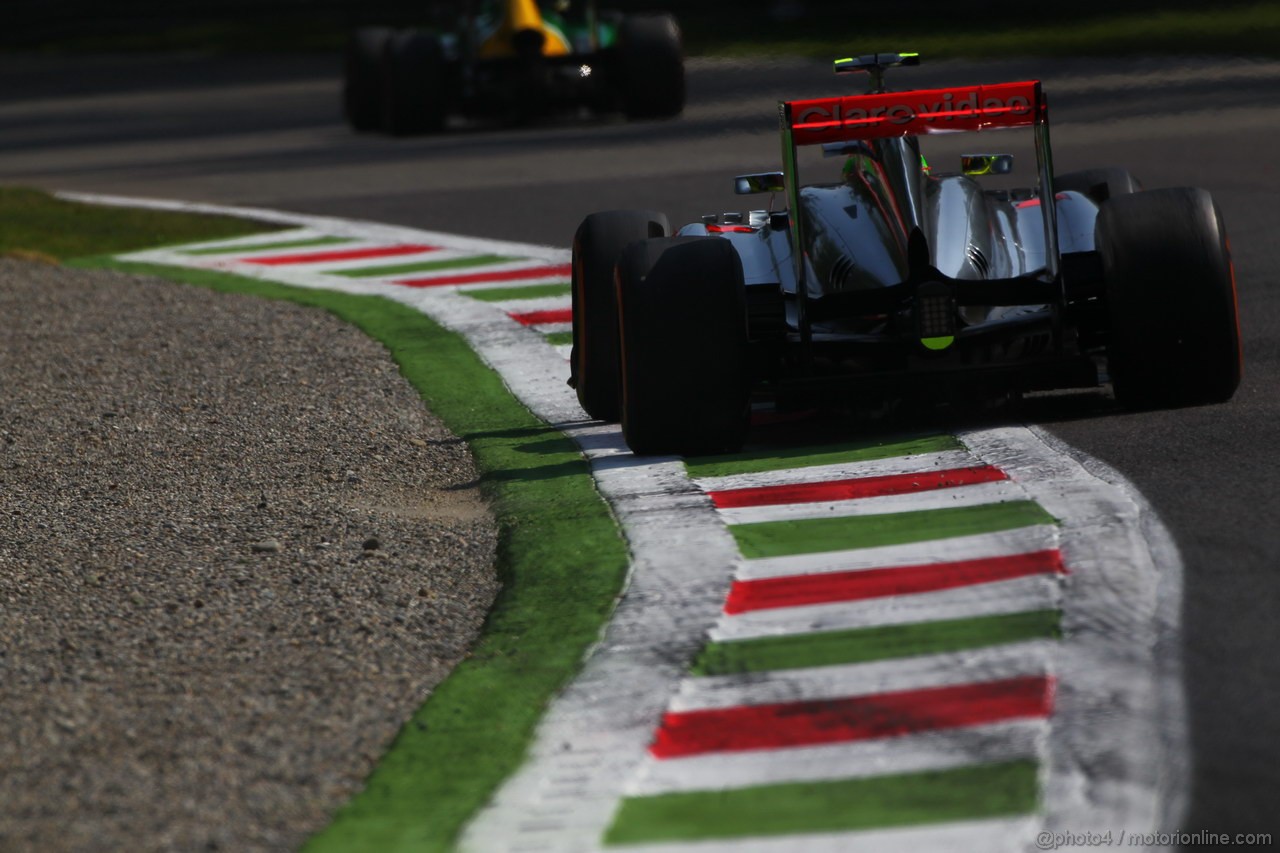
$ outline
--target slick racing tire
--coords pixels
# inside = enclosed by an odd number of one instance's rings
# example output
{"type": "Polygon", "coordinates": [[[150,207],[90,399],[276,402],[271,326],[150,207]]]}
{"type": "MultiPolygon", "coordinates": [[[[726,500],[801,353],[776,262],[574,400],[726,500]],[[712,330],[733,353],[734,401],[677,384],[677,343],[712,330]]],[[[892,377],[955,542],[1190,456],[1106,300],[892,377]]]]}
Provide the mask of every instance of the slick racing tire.
{"type": "Polygon", "coordinates": [[[1075,191],[1087,196],[1100,205],[1112,197],[1131,194],[1142,190],[1142,185],[1127,169],[1120,167],[1101,167],[1062,174],[1054,177],[1054,191],[1075,191]]]}
{"type": "Polygon", "coordinates": [[[685,77],[681,34],[675,18],[667,13],[625,16],[618,30],[616,53],[619,94],[624,112],[630,119],[663,118],[676,116],[682,112],[685,102],[685,77]]]}
{"type": "Polygon", "coordinates": [[[1233,395],[1242,376],[1236,290],[1228,240],[1221,214],[1208,192],[1197,188],[1156,189],[1113,198],[1101,206],[1095,227],[1095,240],[1103,262],[1109,329],[1108,361],[1115,397],[1123,404],[1137,409],[1225,402],[1233,395]]]}
{"type": "Polygon", "coordinates": [[[353,130],[364,132],[378,130],[382,119],[383,59],[387,43],[391,35],[391,30],[383,27],[366,27],[355,30],[348,39],[344,57],[343,109],[346,120],[353,130]]]}
{"type": "Polygon", "coordinates": [[[623,252],[617,266],[621,339],[622,395],[622,427],[626,442],[635,453],[696,455],[740,450],[749,424],[748,336],[745,291],[740,257],[729,241],[713,237],[671,237],[630,244],[623,252]]]}
{"type": "Polygon", "coordinates": [[[582,222],[574,236],[572,262],[572,313],[573,321],[570,384],[574,386],[582,408],[593,418],[614,423],[620,419],[620,366],[615,265],[623,249],[633,242],[665,236],[671,231],[665,214],[652,211],[617,210],[591,214],[582,222]]]}
{"type": "Polygon", "coordinates": [[[409,135],[438,131],[443,128],[446,117],[444,94],[446,90],[442,46],[437,36],[412,30],[394,32],[388,39],[384,55],[384,77],[382,123],[384,130],[394,135],[409,135]]]}

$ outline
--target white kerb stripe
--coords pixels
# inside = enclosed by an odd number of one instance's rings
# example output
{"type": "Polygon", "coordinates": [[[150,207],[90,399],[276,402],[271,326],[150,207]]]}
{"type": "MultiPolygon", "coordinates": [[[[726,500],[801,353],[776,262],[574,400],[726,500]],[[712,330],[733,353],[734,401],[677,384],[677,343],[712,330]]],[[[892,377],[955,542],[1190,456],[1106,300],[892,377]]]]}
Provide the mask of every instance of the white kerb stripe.
{"type": "Polygon", "coordinates": [[[965,450],[949,450],[934,453],[892,458],[828,464],[778,470],[694,479],[696,483],[707,492],[767,486],[819,482],[854,478],[887,476],[973,466],[982,463],[965,450]]]}
{"type": "Polygon", "coordinates": [[[671,793],[735,789],[783,783],[832,781],[902,773],[923,772],[1040,757],[1050,728],[1047,719],[1029,719],[985,725],[914,733],[891,738],[781,749],[723,752],[664,759],[648,756],[626,791],[628,796],[647,796],[671,793]]]}
{"type": "Polygon", "coordinates": [[[571,310],[571,297],[567,294],[563,295],[525,299],[516,298],[490,303],[510,313],[529,313],[537,311],[571,310]]]}
{"type": "Polygon", "coordinates": [[[782,521],[889,514],[903,512],[945,509],[1026,500],[1026,494],[1017,483],[1006,480],[912,492],[906,494],[870,497],[828,502],[781,504],[764,506],[720,509],[719,512],[726,524],[732,525],[782,521]]]}
{"type": "Polygon", "coordinates": [[[1056,548],[1059,540],[1058,527],[1044,524],[1010,530],[895,545],[841,551],[746,560],[740,561],[735,577],[739,580],[754,580],[767,578],[931,564],[1008,556],[1056,548]]]}
{"type": "Polygon", "coordinates": [[[669,706],[669,711],[678,712],[834,699],[987,682],[1049,673],[1056,641],[1033,640],[959,652],[841,665],[684,679],[669,706]]]}

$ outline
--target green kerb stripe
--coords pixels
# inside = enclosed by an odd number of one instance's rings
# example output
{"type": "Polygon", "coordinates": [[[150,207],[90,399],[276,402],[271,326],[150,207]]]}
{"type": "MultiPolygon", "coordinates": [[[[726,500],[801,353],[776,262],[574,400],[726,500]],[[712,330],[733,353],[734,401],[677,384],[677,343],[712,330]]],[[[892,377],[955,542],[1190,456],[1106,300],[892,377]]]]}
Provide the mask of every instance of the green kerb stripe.
{"type": "Polygon", "coordinates": [[[412,273],[438,271],[494,264],[515,260],[514,258],[495,255],[479,255],[467,257],[443,260],[425,261],[392,265],[370,266],[329,272],[328,274],[355,278],[366,277],[384,277],[412,273]]]}
{"type": "Polygon", "coordinates": [[[687,459],[685,463],[691,477],[699,478],[734,475],[848,462],[872,460],[917,454],[963,449],[963,445],[952,435],[930,435],[890,442],[874,441],[834,445],[755,450],[733,455],[687,459]]]}
{"type": "Polygon", "coordinates": [[[1028,612],[964,619],[929,622],[736,641],[710,643],[702,651],[691,670],[694,676],[709,676],[828,666],[959,651],[1036,639],[1056,639],[1060,637],[1061,612],[1050,610],[1028,612]]]}
{"type": "Polygon", "coordinates": [[[543,298],[564,296],[568,297],[571,292],[571,287],[568,283],[558,284],[534,285],[526,287],[516,287],[465,291],[466,295],[478,300],[489,302],[493,302],[543,298]]]}
{"type": "Polygon", "coordinates": [[[751,559],[885,546],[993,532],[1055,522],[1054,518],[1033,501],[1011,501],[1002,503],[862,516],[778,521],[730,526],[743,556],[751,559]]]}
{"type": "Polygon", "coordinates": [[[955,769],[828,782],[788,783],[734,790],[678,793],[625,799],[606,835],[605,844],[619,845],[863,830],[1023,815],[1035,811],[1039,798],[1036,763],[1030,760],[955,769]]]}
{"type": "Polygon", "coordinates": [[[330,236],[314,238],[282,241],[270,243],[247,244],[235,246],[227,246],[188,250],[181,250],[181,254],[193,256],[216,255],[233,255],[268,250],[289,249],[340,244],[353,242],[352,238],[330,236]]]}
{"type": "Polygon", "coordinates": [[[545,335],[547,342],[554,346],[559,345],[572,344],[572,332],[556,332],[545,335]]]}

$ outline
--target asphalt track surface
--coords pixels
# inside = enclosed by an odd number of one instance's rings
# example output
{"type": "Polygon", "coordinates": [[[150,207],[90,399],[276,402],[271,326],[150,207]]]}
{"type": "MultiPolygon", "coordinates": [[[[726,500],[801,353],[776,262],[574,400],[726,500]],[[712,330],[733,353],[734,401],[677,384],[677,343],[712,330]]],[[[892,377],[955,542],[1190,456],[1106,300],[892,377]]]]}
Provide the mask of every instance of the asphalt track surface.
{"type": "MultiPolygon", "coordinates": [[[[666,211],[677,224],[707,212],[742,209],[728,179],[735,173],[778,167],[775,100],[852,91],[851,81],[832,78],[822,62],[691,62],[689,107],[681,120],[635,124],[582,117],[526,128],[454,127],[440,136],[408,139],[351,134],[340,121],[338,57],[165,57],[67,58],[0,56],[0,184],[259,206],[356,218],[464,234],[566,246],[584,214],[614,207],[651,207],[666,211]]],[[[1236,398],[1224,406],[1142,413],[1119,412],[1103,394],[1072,394],[1029,402],[1020,415],[1048,427],[1072,446],[1117,468],[1143,491],[1174,534],[1185,560],[1184,661],[1194,767],[1187,831],[1276,832],[1280,827],[1273,805],[1280,800],[1280,515],[1280,248],[1280,171],[1275,163],[1280,124],[1280,63],[1229,59],[1132,59],[1118,60],[1010,60],[992,64],[938,63],[893,75],[896,86],[924,86],[1041,78],[1050,97],[1057,171],[1112,164],[1129,166],[1149,188],[1192,184],[1210,190],[1223,210],[1236,256],[1246,374],[1236,398]]],[[[984,148],[1005,147],[1000,137],[983,137],[984,148]]],[[[934,155],[934,168],[946,168],[947,155],[934,155]]]]}

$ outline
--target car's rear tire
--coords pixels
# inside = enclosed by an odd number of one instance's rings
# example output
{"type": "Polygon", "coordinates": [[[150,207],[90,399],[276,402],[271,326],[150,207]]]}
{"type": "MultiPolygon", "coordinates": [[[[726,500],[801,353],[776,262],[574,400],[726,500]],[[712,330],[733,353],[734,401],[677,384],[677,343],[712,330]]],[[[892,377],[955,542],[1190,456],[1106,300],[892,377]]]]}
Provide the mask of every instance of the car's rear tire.
{"type": "Polygon", "coordinates": [[[380,129],[382,118],[383,62],[387,43],[391,36],[391,30],[384,27],[362,27],[353,32],[347,42],[344,58],[343,112],[348,124],[356,131],[374,131],[380,129]]]}
{"type": "Polygon", "coordinates": [[[623,249],[632,242],[665,236],[671,231],[667,217],[658,211],[616,210],[591,214],[580,224],[573,241],[572,271],[573,340],[570,383],[575,387],[580,404],[590,417],[612,422],[620,419],[620,368],[618,317],[615,277],[615,265],[623,249]]]}
{"type": "Polygon", "coordinates": [[[1101,167],[1066,173],[1054,177],[1054,191],[1075,191],[1087,196],[1100,205],[1111,198],[1142,191],[1142,184],[1124,167],[1101,167]]]}
{"type": "Polygon", "coordinates": [[[1103,263],[1109,324],[1108,363],[1116,399],[1128,407],[1144,408],[1215,403],[1229,399],[1239,385],[1241,370],[1237,299],[1228,240],[1220,212],[1207,191],[1177,187],[1114,197],[1101,206],[1095,229],[1095,241],[1103,263]]]}
{"type": "Polygon", "coordinates": [[[432,34],[411,30],[394,32],[387,41],[384,56],[384,76],[382,124],[386,131],[395,135],[408,135],[439,131],[444,127],[446,116],[446,91],[443,52],[439,38],[432,34]]]}
{"type": "Polygon", "coordinates": [[[746,303],[741,260],[730,242],[716,237],[670,237],[630,244],[622,253],[617,266],[621,339],[622,423],[625,440],[635,453],[695,455],[740,450],[748,428],[750,384],[746,303]]]}
{"type": "Polygon", "coordinates": [[[636,119],[673,117],[681,113],[685,102],[685,76],[681,33],[675,18],[669,14],[646,14],[625,16],[618,30],[616,56],[619,93],[623,110],[629,118],[636,119]]]}

